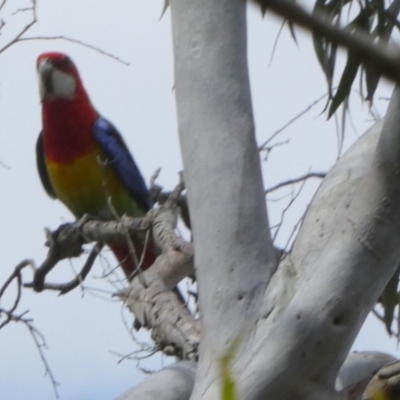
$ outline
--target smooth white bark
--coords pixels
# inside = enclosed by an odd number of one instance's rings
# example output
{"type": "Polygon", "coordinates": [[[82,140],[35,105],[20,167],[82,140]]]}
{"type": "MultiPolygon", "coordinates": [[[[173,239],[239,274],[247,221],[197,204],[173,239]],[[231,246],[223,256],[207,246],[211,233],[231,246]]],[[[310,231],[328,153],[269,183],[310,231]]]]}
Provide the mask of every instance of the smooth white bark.
{"type": "Polygon", "coordinates": [[[195,267],[198,282],[202,328],[199,369],[193,399],[206,398],[218,399],[219,393],[219,377],[218,362],[233,341],[240,336],[243,345],[236,354],[237,360],[246,352],[245,346],[253,332],[262,295],[276,264],[269,231],[258,151],[255,139],[247,65],[246,42],[246,3],[242,0],[171,0],[175,63],[175,86],[180,139],[195,247],[195,267]]]}
{"type": "Polygon", "coordinates": [[[311,399],[335,398],[333,387],[339,369],[366,316],[376,301],[398,264],[400,256],[399,240],[400,236],[400,188],[398,181],[400,166],[400,90],[396,87],[389,107],[376,148],[366,156],[365,174],[359,181],[351,179],[362,170],[352,169],[351,161],[346,167],[346,156],[339,162],[331,176],[340,168],[348,168],[347,177],[352,183],[342,194],[343,202],[334,218],[327,216],[334,211],[331,203],[324,205],[324,190],[318,191],[313,203],[317,209],[303,226],[297,240],[302,242],[301,251],[294,250],[291,259],[296,278],[294,293],[283,312],[271,324],[267,314],[265,323],[258,324],[257,343],[249,357],[249,362],[244,368],[246,376],[242,392],[246,399],[311,399]],[[321,232],[320,219],[327,220],[326,231],[328,238],[318,237],[321,232]],[[314,236],[314,241],[308,244],[304,236],[314,236]]]}
{"type": "Polygon", "coordinates": [[[114,400],[188,400],[192,392],[195,378],[196,367],[196,363],[187,361],[182,361],[177,363],[170,365],[155,373],[150,375],[137,385],[125,392],[114,400]]]}

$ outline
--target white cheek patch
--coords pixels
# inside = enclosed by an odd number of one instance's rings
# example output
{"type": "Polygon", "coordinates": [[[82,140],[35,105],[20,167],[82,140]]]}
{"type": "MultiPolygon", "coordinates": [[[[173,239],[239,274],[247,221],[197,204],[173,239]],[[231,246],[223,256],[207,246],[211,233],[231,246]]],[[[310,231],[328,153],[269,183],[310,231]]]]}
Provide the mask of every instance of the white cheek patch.
{"type": "MultiPolygon", "coordinates": [[[[51,92],[52,97],[56,98],[67,99],[72,99],[74,96],[76,87],[76,83],[74,77],[68,74],[56,69],[51,72],[51,78],[50,76],[51,81],[52,93],[51,92]]],[[[40,89],[43,90],[42,86],[40,89]]]]}

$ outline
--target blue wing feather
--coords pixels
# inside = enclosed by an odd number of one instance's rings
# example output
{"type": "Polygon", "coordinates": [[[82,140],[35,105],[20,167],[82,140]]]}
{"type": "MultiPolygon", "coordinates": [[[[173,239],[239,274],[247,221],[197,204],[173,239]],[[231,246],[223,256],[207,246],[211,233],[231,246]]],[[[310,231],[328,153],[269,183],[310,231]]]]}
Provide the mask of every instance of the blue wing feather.
{"type": "Polygon", "coordinates": [[[95,139],[106,156],[109,160],[116,174],[134,198],[146,212],[153,206],[149,191],[146,186],[145,182],[135,162],[122,137],[113,125],[108,121],[100,117],[93,123],[93,134],[95,139]]]}

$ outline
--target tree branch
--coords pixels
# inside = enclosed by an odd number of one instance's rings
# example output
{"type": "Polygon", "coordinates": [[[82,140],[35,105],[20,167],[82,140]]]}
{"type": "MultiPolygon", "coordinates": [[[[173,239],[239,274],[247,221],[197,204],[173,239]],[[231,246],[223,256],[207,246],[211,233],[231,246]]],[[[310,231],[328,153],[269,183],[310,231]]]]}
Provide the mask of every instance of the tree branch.
{"type": "Polygon", "coordinates": [[[198,359],[198,347],[200,340],[200,328],[199,321],[194,318],[188,310],[171,291],[184,277],[194,272],[193,263],[193,245],[181,243],[180,250],[171,249],[159,256],[151,268],[145,271],[132,280],[128,289],[115,294],[124,300],[127,306],[141,325],[152,330],[152,337],[159,349],[168,355],[173,355],[181,359],[198,359]]]}
{"type": "Polygon", "coordinates": [[[11,322],[23,324],[28,330],[34,342],[45,369],[45,373],[49,378],[55,394],[56,398],[58,398],[58,382],[57,382],[44,353],[44,349],[47,348],[46,341],[44,335],[35,327],[31,318],[26,317],[27,311],[17,314],[17,309],[20,303],[22,292],[22,270],[28,266],[34,269],[34,262],[31,260],[23,260],[16,266],[8,279],[4,283],[0,289],[0,303],[2,303],[2,298],[12,282],[15,280],[17,284],[17,293],[12,306],[8,309],[4,308],[4,306],[0,307],[0,325],[0,330],[11,322]],[[3,321],[1,320],[4,316],[5,317],[3,321]]]}
{"type": "Polygon", "coordinates": [[[50,248],[46,259],[40,267],[35,270],[33,282],[24,284],[39,292],[46,289],[56,290],[64,294],[75,288],[84,280],[105,242],[125,241],[127,236],[139,230],[152,230],[153,237],[163,252],[148,270],[137,275],[132,281],[129,287],[115,294],[126,301],[128,307],[134,314],[140,325],[152,330],[152,336],[159,349],[170,355],[185,359],[196,359],[198,355],[198,346],[200,339],[199,322],[192,316],[187,307],[171,290],[185,277],[194,274],[193,257],[193,245],[184,241],[175,232],[179,210],[177,203],[184,188],[182,175],[179,183],[162,205],[149,211],[144,218],[130,218],[125,216],[118,221],[103,222],[99,221],[91,221],[89,215],[74,223],[61,225],[55,232],[47,232],[47,244],[50,248]],[[45,281],[47,275],[60,260],[82,255],[82,244],[97,241],[80,273],[72,281],[62,284],[53,284],[45,281]]]}
{"type": "Polygon", "coordinates": [[[287,259],[291,265],[293,281],[291,293],[282,292],[280,300],[278,293],[267,292],[266,303],[270,307],[254,341],[260,343],[249,355],[249,363],[246,368],[243,396],[249,399],[262,399],[274,396],[283,400],[295,398],[301,393],[303,399],[336,398],[333,386],[337,373],[362,324],[398,265],[400,250],[398,244],[400,236],[400,188],[398,182],[398,172],[400,168],[400,116],[398,112],[400,105],[400,88],[396,86],[383,124],[379,122],[351,148],[324,180],[312,202],[291,254],[287,259]],[[254,373],[267,378],[255,384],[254,373]],[[291,382],[290,387],[284,384],[289,378],[291,382]]]}
{"type": "MultiPolygon", "coordinates": [[[[48,40],[55,41],[60,40],[81,45],[82,46],[95,51],[103,55],[113,59],[118,62],[126,66],[130,66],[130,63],[113,54],[93,45],[78,39],[74,39],[66,36],[59,35],[57,36],[45,36],[23,37],[19,36],[17,42],[30,41],[41,41],[48,40]]],[[[10,44],[6,47],[8,47],[12,44],[10,44]]],[[[27,31],[23,32],[24,33],[27,31]]]]}
{"type": "Polygon", "coordinates": [[[267,189],[266,189],[264,193],[267,194],[286,186],[295,184],[301,182],[302,182],[311,178],[318,178],[323,179],[326,175],[326,173],[320,172],[310,172],[306,174],[297,178],[290,179],[286,181],[278,183],[278,184],[267,189]]]}
{"type": "MultiPolygon", "coordinates": [[[[36,7],[37,7],[36,0],[31,0],[33,6],[25,10],[30,10],[32,13],[32,19],[16,36],[0,49],[0,54],[13,45],[21,40],[21,37],[37,22],[37,18],[36,7]]],[[[0,10],[5,5],[6,1],[3,1],[0,6],[1,6],[0,10]]]]}
{"type": "Polygon", "coordinates": [[[150,375],[138,384],[124,393],[115,400],[173,400],[189,400],[193,389],[195,379],[196,367],[196,363],[187,361],[182,361],[170,365],[157,372],[150,375]]]}

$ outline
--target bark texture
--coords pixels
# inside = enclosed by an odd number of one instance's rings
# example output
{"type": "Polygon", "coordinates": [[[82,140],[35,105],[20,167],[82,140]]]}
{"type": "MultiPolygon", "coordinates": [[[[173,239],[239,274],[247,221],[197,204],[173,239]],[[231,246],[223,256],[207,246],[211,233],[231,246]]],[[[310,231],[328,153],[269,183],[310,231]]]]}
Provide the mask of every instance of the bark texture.
{"type": "Polygon", "coordinates": [[[195,378],[196,367],[196,363],[187,361],[182,361],[168,366],[157,372],[146,377],[142,382],[125,392],[114,400],[188,400],[192,392],[195,378]]]}
{"type": "Polygon", "coordinates": [[[280,312],[274,314],[276,298],[269,297],[267,290],[265,321],[259,323],[255,346],[249,357],[249,363],[244,368],[246,376],[243,386],[243,398],[250,399],[274,398],[285,399],[311,399],[336,398],[333,388],[338,371],[365,318],[398,265],[400,250],[397,244],[400,236],[400,188],[398,181],[400,162],[400,119],[399,110],[400,90],[396,87],[383,125],[378,124],[339,161],[316,194],[288,261],[292,272],[292,292],[284,297],[287,306],[278,301],[280,312]]]}
{"type": "MultiPolygon", "coordinates": [[[[181,147],[195,249],[195,265],[199,291],[202,332],[199,367],[193,399],[208,398],[217,399],[219,395],[219,360],[226,352],[232,342],[238,339],[245,345],[252,336],[262,295],[276,265],[275,253],[271,241],[266,211],[259,157],[255,138],[246,55],[246,3],[242,0],[171,0],[175,64],[175,86],[181,147]]],[[[244,346],[240,346],[235,358],[239,359],[246,351],[244,346]]]]}

